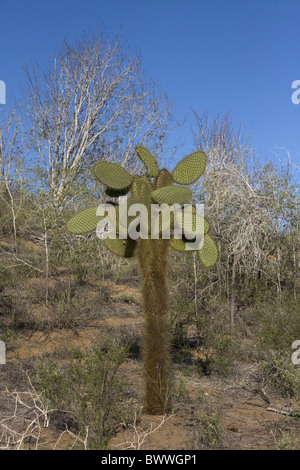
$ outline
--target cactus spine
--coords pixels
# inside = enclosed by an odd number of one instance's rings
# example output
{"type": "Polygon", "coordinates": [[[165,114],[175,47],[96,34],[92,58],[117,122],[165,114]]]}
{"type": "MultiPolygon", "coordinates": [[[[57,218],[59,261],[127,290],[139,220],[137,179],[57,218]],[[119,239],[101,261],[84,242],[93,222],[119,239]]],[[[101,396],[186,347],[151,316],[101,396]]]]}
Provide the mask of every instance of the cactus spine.
{"type": "MultiPolygon", "coordinates": [[[[188,240],[175,238],[171,232],[169,239],[162,238],[162,232],[164,224],[161,219],[153,230],[156,236],[151,237],[151,224],[148,224],[148,238],[141,237],[136,240],[130,237],[121,221],[115,221],[116,238],[112,239],[108,237],[104,241],[107,248],[115,254],[128,258],[137,255],[141,272],[144,316],[143,341],[143,359],[145,388],[144,393],[144,409],[147,414],[164,414],[170,409],[170,367],[171,363],[170,354],[169,296],[168,283],[168,273],[167,264],[169,247],[177,251],[185,252],[188,240]]],[[[99,181],[106,186],[106,195],[115,196],[129,194],[127,202],[129,208],[138,202],[148,209],[148,223],[151,211],[151,204],[183,205],[191,199],[192,195],[191,189],[173,184],[186,185],[194,183],[202,174],[206,166],[206,156],[204,152],[196,152],[184,158],[176,167],[172,174],[166,169],[159,170],[156,159],[144,146],[137,146],[136,151],[138,156],[146,167],[146,174],[142,176],[132,176],[125,169],[114,163],[106,162],[100,162],[94,166],[94,174],[99,181]]],[[[104,216],[98,214],[96,207],[81,211],[69,220],[66,227],[71,233],[80,234],[95,230],[104,216]]],[[[204,234],[204,242],[202,247],[197,250],[199,259],[205,267],[210,267],[214,265],[218,255],[216,245],[209,235],[209,225],[203,218],[204,234]]],[[[194,230],[197,218],[194,205],[186,215],[186,221],[190,230],[194,230]]],[[[127,212],[127,227],[132,218],[127,212]]],[[[170,218],[172,226],[176,217],[170,218]]],[[[115,213],[119,214],[119,205],[115,213]]],[[[182,222],[184,217],[178,217],[182,222]]]]}

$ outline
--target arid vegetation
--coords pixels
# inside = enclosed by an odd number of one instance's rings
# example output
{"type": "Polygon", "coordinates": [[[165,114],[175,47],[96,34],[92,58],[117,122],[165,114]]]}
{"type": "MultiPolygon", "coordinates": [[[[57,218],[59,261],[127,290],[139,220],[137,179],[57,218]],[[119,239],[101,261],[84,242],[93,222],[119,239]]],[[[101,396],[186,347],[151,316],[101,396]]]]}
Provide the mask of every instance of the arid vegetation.
{"type": "Polygon", "coordinates": [[[234,130],[229,116],[194,115],[194,148],[206,152],[208,163],[201,180],[193,185],[194,202],[203,203],[220,258],[212,268],[204,270],[195,253],[170,253],[169,264],[172,385],[172,409],[168,415],[153,416],[143,413],[141,336],[143,322],[139,266],[136,259],[116,258],[94,234],[75,236],[66,231],[66,223],[77,211],[110,199],[90,171],[93,164],[102,160],[116,162],[132,173],[142,171],[135,153],[135,145],[146,145],[160,161],[160,167],[170,167],[187,154],[182,148],[169,160],[168,134],[174,126],[170,106],[165,96],[142,75],[138,57],[131,57],[120,37],[112,44],[105,36],[84,36],[76,45],[65,44],[51,60],[47,71],[26,67],[27,90],[22,103],[2,118],[0,129],[0,339],[5,342],[7,362],[0,366],[0,449],[105,449],[300,449],[300,365],[292,363],[293,342],[300,339],[300,249],[299,169],[292,164],[287,151],[281,150],[277,162],[258,163],[250,142],[234,130]]]}

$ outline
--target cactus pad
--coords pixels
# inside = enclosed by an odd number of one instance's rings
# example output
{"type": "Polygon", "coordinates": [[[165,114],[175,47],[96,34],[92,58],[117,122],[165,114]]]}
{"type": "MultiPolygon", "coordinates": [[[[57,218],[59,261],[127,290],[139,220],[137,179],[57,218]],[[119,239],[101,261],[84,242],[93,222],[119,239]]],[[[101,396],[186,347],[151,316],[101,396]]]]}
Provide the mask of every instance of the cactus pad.
{"type": "Polygon", "coordinates": [[[174,182],[184,185],[188,185],[194,183],[201,176],[204,171],[206,167],[207,158],[205,152],[195,152],[190,155],[186,157],[180,162],[178,164],[174,170],[172,174],[174,182]]]}
{"type": "Polygon", "coordinates": [[[96,215],[97,207],[90,207],[79,212],[75,215],[68,221],[66,225],[66,229],[70,232],[77,235],[89,233],[95,230],[98,224],[104,217],[96,215]]]}
{"type": "Polygon", "coordinates": [[[155,189],[158,189],[163,187],[172,185],[173,183],[173,179],[171,173],[166,169],[161,169],[157,178],[156,181],[155,189]]]}
{"type": "Polygon", "coordinates": [[[175,215],[175,219],[177,223],[181,225],[185,235],[190,235],[196,232],[196,224],[198,224],[199,229],[205,233],[207,233],[209,229],[209,225],[207,221],[202,217],[196,213],[196,207],[190,205],[181,210],[183,212],[178,212],[176,211],[175,215]]]}
{"type": "Polygon", "coordinates": [[[181,239],[171,238],[170,240],[170,244],[171,248],[175,250],[175,251],[186,252],[198,251],[199,253],[199,249],[203,244],[203,240],[202,236],[197,239],[196,236],[193,240],[189,240],[184,237],[181,239]]]}
{"type": "Polygon", "coordinates": [[[122,167],[116,163],[101,161],[94,166],[94,174],[99,181],[103,184],[112,189],[117,190],[122,190],[129,187],[133,181],[133,177],[122,167]]]}
{"type": "Polygon", "coordinates": [[[152,155],[148,149],[142,146],[137,146],[136,148],[136,152],[138,156],[142,161],[147,169],[147,173],[149,177],[155,177],[155,179],[158,175],[159,171],[156,158],[152,155]]]}
{"type": "Polygon", "coordinates": [[[132,185],[131,187],[131,191],[132,195],[137,196],[137,198],[140,194],[140,190],[142,183],[142,178],[139,176],[134,176],[132,185]]]}
{"type": "Polygon", "coordinates": [[[181,205],[186,203],[192,198],[192,194],[191,189],[177,186],[167,186],[159,189],[154,190],[152,193],[152,197],[154,201],[160,204],[166,203],[171,205],[174,204],[179,204],[181,205]]]}
{"type": "Polygon", "coordinates": [[[140,195],[141,189],[143,185],[145,185],[150,189],[152,189],[152,186],[148,178],[145,175],[141,177],[139,176],[134,176],[133,181],[131,188],[131,191],[133,195],[139,197],[140,195]]]}
{"type": "Polygon", "coordinates": [[[216,246],[213,240],[206,234],[204,237],[204,243],[202,248],[198,251],[198,255],[200,260],[204,266],[208,268],[213,266],[216,262],[218,257],[218,251],[216,246]]]}
{"type": "Polygon", "coordinates": [[[186,247],[186,243],[183,239],[179,239],[171,238],[170,241],[170,245],[173,250],[183,252],[187,251],[186,247]]]}
{"type": "Polygon", "coordinates": [[[105,238],[104,242],[107,248],[113,253],[117,255],[122,257],[129,258],[134,256],[137,243],[136,241],[128,238],[127,240],[123,240],[118,238],[114,239],[105,238]]]}
{"type": "Polygon", "coordinates": [[[130,190],[130,185],[129,187],[122,189],[117,189],[107,188],[105,191],[106,195],[110,197],[116,197],[125,196],[130,190]]]}

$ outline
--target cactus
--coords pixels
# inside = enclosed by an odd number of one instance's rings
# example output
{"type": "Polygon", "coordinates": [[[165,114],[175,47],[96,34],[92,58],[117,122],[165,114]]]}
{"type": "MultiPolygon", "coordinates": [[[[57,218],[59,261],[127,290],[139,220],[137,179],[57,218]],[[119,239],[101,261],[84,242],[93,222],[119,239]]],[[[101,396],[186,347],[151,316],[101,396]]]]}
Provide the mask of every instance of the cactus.
{"type": "MultiPolygon", "coordinates": [[[[94,174],[99,181],[106,186],[106,193],[113,197],[129,194],[127,201],[128,208],[137,203],[141,203],[147,208],[148,220],[148,237],[140,236],[137,240],[130,237],[127,227],[134,218],[127,214],[127,226],[119,218],[120,206],[116,205],[116,220],[109,219],[116,231],[116,238],[105,238],[104,243],[113,254],[128,258],[137,256],[142,277],[143,308],[144,312],[143,347],[144,383],[145,381],[144,402],[145,412],[151,414],[161,414],[170,410],[170,392],[171,382],[170,367],[171,363],[170,354],[169,296],[168,292],[167,265],[169,248],[183,252],[187,251],[187,244],[192,241],[184,237],[179,239],[174,236],[175,221],[184,227],[186,236],[194,234],[197,223],[202,224],[204,235],[201,248],[197,249],[199,259],[205,267],[211,267],[216,263],[218,254],[216,246],[209,234],[209,223],[197,214],[195,206],[189,206],[189,210],[171,214],[170,238],[166,238],[162,236],[165,225],[163,213],[171,205],[176,204],[180,206],[187,203],[193,196],[189,188],[176,185],[188,185],[193,183],[201,176],[206,166],[206,156],[204,152],[195,152],[182,160],[171,174],[166,168],[159,170],[156,159],[144,146],[138,146],[135,151],[146,167],[146,173],[142,176],[132,176],[123,168],[115,163],[101,162],[95,165],[94,174]],[[165,206],[152,227],[150,222],[151,204],[164,204],[165,206]]],[[[94,207],[81,211],[69,220],[66,227],[70,233],[80,234],[95,230],[105,216],[97,216],[97,208],[94,207]]]]}
{"type": "Polygon", "coordinates": [[[171,173],[166,169],[162,169],[159,173],[157,179],[156,177],[155,185],[155,189],[158,189],[167,186],[171,186],[173,183],[173,179],[171,173]]]}
{"type": "Polygon", "coordinates": [[[94,174],[99,181],[106,186],[111,190],[122,190],[131,186],[133,178],[127,171],[116,163],[108,162],[103,162],[103,161],[96,164],[94,168],[94,174]]]}
{"type": "Polygon", "coordinates": [[[96,230],[97,225],[101,221],[102,217],[97,215],[97,207],[90,207],[79,212],[76,216],[69,220],[66,227],[68,231],[72,233],[77,235],[86,234],[96,230]]]}
{"type": "Polygon", "coordinates": [[[206,167],[206,154],[203,152],[196,152],[186,157],[180,162],[178,164],[174,170],[172,174],[174,182],[179,184],[188,185],[193,183],[198,180],[204,171],[206,167]]]}
{"type": "Polygon", "coordinates": [[[133,256],[134,256],[135,251],[137,242],[135,240],[127,239],[129,240],[120,239],[117,237],[116,239],[112,239],[106,238],[104,244],[105,242],[106,247],[113,253],[119,256],[129,258],[133,256]]]}
{"type": "Polygon", "coordinates": [[[181,205],[186,203],[192,198],[192,193],[189,188],[182,187],[178,186],[166,186],[161,188],[157,189],[152,192],[152,197],[156,203],[161,204],[165,203],[171,205],[176,204],[176,203],[181,205]]]}
{"type": "Polygon", "coordinates": [[[148,149],[142,146],[137,146],[136,148],[136,152],[139,158],[141,159],[145,166],[147,170],[147,175],[150,177],[154,177],[155,179],[158,175],[159,171],[157,162],[155,157],[150,153],[148,149]]]}

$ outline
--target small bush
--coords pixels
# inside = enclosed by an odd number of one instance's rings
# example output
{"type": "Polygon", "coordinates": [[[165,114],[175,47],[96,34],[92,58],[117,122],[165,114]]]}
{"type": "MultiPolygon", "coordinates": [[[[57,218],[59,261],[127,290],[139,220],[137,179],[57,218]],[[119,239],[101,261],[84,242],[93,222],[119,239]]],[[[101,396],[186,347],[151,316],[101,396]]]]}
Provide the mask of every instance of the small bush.
{"type": "MultiPolygon", "coordinates": [[[[128,352],[127,347],[114,340],[107,339],[89,351],[84,358],[74,360],[66,366],[61,366],[53,360],[40,361],[37,365],[35,380],[42,391],[45,399],[50,407],[60,409],[73,417],[74,426],[78,429],[79,434],[84,437],[88,428],[88,449],[105,449],[117,425],[123,422],[128,423],[130,419],[130,402],[126,402],[126,407],[120,397],[122,389],[121,383],[117,376],[118,370],[127,357],[128,352]]],[[[133,408],[136,408],[136,403],[133,403],[133,408]]]]}
{"type": "Polygon", "coordinates": [[[176,378],[174,381],[174,384],[172,392],[172,398],[174,402],[177,402],[181,400],[186,400],[190,397],[189,396],[187,385],[187,381],[183,374],[180,373],[176,378]]]}
{"type": "Polygon", "coordinates": [[[284,354],[291,349],[291,345],[294,340],[300,338],[300,327],[298,311],[299,306],[292,303],[283,306],[274,304],[272,307],[261,304],[256,311],[256,316],[259,322],[259,327],[256,336],[257,349],[263,353],[271,351],[284,354]]]}
{"type": "Polygon", "coordinates": [[[290,357],[278,357],[274,356],[269,359],[262,362],[262,368],[264,375],[266,385],[271,387],[282,395],[289,398],[293,398],[300,403],[300,380],[299,367],[293,364],[290,357]]]}
{"type": "Polygon", "coordinates": [[[194,424],[192,435],[192,448],[201,450],[208,449],[219,449],[223,448],[224,432],[223,413],[221,407],[214,404],[211,400],[206,398],[205,399],[203,394],[199,402],[199,407],[194,424]]]}
{"type": "Polygon", "coordinates": [[[228,333],[223,325],[224,325],[224,312],[216,312],[215,316],[205,315],[199,317],[198,325],[199,333],[201,330],[203,337],[199,350],[198,366],[199,372],[208,375],[215,371],[221,372],[226,375],[229,375],[234,367],[235,361],[239,356],[240,350],[240,340],[234,332],[228,333]]]}
{"type": "Polygon", "coordinates": [[[299,450],[299,440],[297,432],[294,429],[287,432],[283,432],[279,438],[278,439],[274,439],[275,441],[275,446],[276,450],[299,450]]]}
{"type": "Polygon", "coordinates": [[[14,350],[16,343],[16,332],[12,329],[7,328],[5,332],[0,332],[0,340],[5,342],[6,347],[7,351],[10,350],[14,350]]]}
{"type": "Polygon", "coordinates": [[[51,328],[71,328],[78,325],[81,312],[81,307],[82,302],[79,296],[75,293],[73,289],[69,287],[65,287],[55,302],[53,302],[51,317],[50,318],[51,328]]]}

